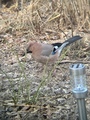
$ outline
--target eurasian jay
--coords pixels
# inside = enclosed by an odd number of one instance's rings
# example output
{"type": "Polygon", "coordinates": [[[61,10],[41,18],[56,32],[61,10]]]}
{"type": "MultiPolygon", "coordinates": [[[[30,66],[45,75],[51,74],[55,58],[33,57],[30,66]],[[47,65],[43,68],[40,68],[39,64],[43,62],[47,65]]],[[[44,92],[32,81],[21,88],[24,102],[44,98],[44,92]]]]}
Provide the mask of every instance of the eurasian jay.
{"type": "Polygon", "coordinates": [[[77,36],[75,36],[67,40],[62,43],[47,44],[42,43],[34,42],[29,43],[29,44],[27,48],[27,53],[32,53],[32,57],[33,57],[35,61],[45,64],[49,63],[50,64],[54,64],[58,59],[61,53],[64,48],[65,47],[76,41],[81,39],[83,37],[77,36]]]}

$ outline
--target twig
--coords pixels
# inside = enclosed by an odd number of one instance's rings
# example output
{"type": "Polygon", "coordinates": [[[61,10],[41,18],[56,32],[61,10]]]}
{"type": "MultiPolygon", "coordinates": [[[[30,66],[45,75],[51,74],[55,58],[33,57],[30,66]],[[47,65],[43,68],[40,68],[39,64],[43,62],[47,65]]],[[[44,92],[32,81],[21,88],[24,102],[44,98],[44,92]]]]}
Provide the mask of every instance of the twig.
{"type": "Polygon", "coordinates": [[[90,61],[81,61],[71,60],[73,61],[69,60],[64,60],[62,61],[58,64],[70,63],[81,63],[86,64],[90,64],[90,61]]]}

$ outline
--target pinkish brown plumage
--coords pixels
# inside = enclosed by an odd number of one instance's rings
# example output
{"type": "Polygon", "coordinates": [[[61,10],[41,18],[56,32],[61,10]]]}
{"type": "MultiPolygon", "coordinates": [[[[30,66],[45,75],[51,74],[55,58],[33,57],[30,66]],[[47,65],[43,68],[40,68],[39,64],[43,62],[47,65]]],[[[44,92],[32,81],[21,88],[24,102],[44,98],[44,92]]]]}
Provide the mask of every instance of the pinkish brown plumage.
{"type": "Polygon", "coordinates": [[[77,40],[81,39],[83,37],[77,36],[75,36],[71,38],[62,43],[48,44],[40,43],[36,42],[32,42],[28,44],[30,45],[27,47],[27,53],[30,52],[32,53],[32,57],[33,57],[35,61],[45,64],[47,63],[51,64],[55,63],[58,59],[61,53],[64,48],[65,47],[70,44],[76,41],[77,40]],[[55,45],[59,47],[53,51],[55,47],[55,45]]]}

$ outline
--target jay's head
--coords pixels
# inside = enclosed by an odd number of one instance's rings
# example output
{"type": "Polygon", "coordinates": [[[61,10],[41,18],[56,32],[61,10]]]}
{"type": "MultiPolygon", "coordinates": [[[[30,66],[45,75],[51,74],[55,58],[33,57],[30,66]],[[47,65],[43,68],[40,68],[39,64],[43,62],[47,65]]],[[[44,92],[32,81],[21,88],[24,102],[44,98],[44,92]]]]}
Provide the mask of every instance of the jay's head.
{"type": "Polygon", "coordinates": [[[33,44],[34,46],[35,42],[30,42],[26,50],[27,53],[32,53],[33,49],[33,44]]]}

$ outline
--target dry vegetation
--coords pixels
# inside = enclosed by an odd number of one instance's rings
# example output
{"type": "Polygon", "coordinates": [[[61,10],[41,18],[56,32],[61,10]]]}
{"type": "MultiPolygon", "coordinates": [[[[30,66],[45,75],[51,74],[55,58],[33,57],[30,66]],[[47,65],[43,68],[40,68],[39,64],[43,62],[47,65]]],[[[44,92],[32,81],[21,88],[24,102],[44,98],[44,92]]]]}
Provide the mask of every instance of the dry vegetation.
{"type": "MultiPolygon", "coordinates": [[[[54,120],[74,120],[78,119],[78,114],[76,108],[76,102],[71,93],[69,74],[68,69],[70,64],[76,61],[84,63],[86,67],[87,72],[87,76],[88,88],[90,91],[90,65],[89,67],[90,61],[90,0],[21,0],[21,3],[14,0],[9,0],[15,2],[12,4],[7,3],[2,5],[2,8],[0,8],[0,75],[1,79],[0,84],[0,115],[0,119],[13,120],[54,120]],[[62,41],[72,36],[77,34],[81,35],[83,38],[82,42],[72,45],[74,46],[67,49],[69,50],[63,52],[61,59],[68,60],[66,64],[63,60],[62,63],[64,64],[56,65],[55,68],[57,74],[52,75],[52,71],[47,73],[47,67],[41,72],[39,72],[40,68],[42,67],[40,63],[37,68],[37,63],[31,59],[30,55],[23,56],[27,45],[28,41],[34,40],[44,42],[50,42],[62,41]]],[[[87,104],[87,109],[88,119],[90,119],[90,96],[89,94],[86,100],[87,104]]]]}
{"type": "Polygon", "coordinates": [[[7,11],[8,13],[8,19],[4,19],[6,18],[3,16],[2,17],[3,22],[5,22],[5,25],[0,31],[2,31],[4,30],[3,29],[7,29],[5,31],[10,29],[10,33],[11,31],[15,33],[15,32],[20,31],[26,34],[29,34],[30,39],[31,38],[35,38],[35,36],[43,34],[45,34],[45,32],[57,32],[57,34],[59,34],[66,31],[66,29],[72,29],[72,32],[79,31],[86,31],[90,30],[90,1],[88,0],[81,0],[83,1],[75,0],[76,1],[68,0],[47,0],[32,0],[29,2],[25,2],[21,8],[22,8],[21,11],[18,11],[18,5],[17,3],[11,6],[10,8],[6,9],[6,8],[1,10],[3,11],[1,12],[5,11],[3,12],[7,11]]]}

